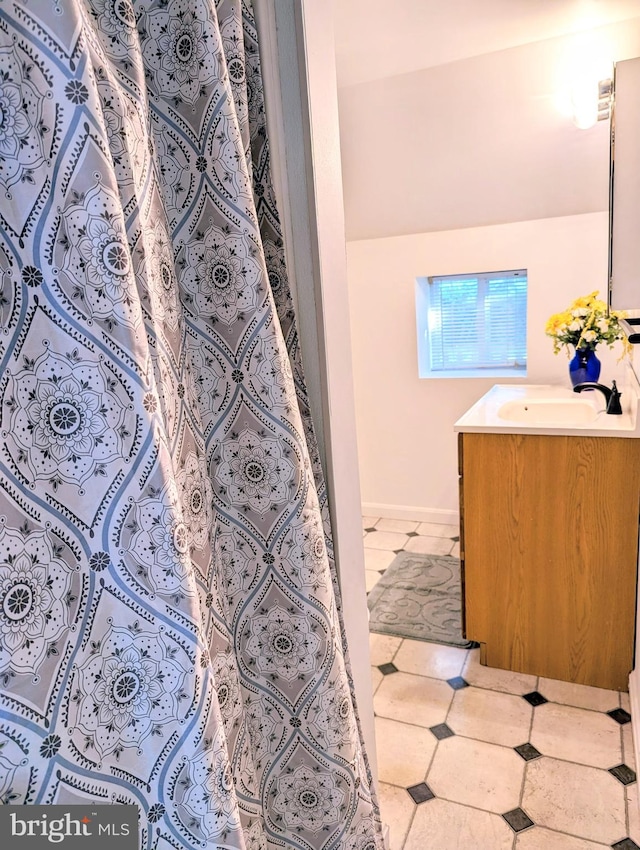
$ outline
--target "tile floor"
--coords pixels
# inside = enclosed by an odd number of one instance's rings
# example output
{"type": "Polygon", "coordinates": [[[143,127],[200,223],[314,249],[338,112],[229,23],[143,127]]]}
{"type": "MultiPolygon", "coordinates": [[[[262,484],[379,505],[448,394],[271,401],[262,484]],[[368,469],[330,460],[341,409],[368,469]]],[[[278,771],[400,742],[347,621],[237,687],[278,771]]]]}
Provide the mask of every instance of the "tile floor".
{"type": "MultiPolygon", "coordinates": [[[[390,829],[390,850],[637,850],[640,846],[640,819],[628,694],[577,685],[479,666],[478,649],[466,650],[376,634],[370,634],[380,798],[383,819],[390,829]]],[[[363,517],[367,590],[371,589],[399,550],[458,556],[457,526],[363,517]]]]}

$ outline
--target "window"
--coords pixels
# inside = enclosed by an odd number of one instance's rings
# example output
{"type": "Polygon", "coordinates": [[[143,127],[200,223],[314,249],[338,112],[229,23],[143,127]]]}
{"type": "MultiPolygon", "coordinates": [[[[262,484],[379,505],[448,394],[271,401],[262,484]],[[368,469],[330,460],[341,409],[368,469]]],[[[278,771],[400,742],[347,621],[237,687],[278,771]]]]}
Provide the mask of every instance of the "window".
{"type": "Polygon", "coordinates": [[[521,377],[526,375],[526,352],[527,270],[507,271],[417,278],[416,295],[419,371],[420,377],[521,377]]]}

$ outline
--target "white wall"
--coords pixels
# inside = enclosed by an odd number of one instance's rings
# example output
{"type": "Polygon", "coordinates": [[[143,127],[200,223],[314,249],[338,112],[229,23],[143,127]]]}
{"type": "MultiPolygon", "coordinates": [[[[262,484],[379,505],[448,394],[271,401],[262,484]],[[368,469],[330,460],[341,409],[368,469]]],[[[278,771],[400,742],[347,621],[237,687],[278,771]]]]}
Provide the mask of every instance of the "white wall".
{"type": "Polygon", "coordinates": [[[640,18],[573,36],[563,36],[389,78],[340,89],[339,98],[347,241],[605,211],[608,200],[608,124],[604,121],[587,130],[579,130],[561,107],[561,98],[567,98],[578,64],[598,58],[599,76],[611,77],[613,62],[640,55],[640,18]]]}
{"type": "MultiPolygon", "coordinates": [[[[573,299],[594,290],[606,293],[608,229],[607,212],[482,227],[349,242],[347,246],[348,278],[360,476],[364,515],[403,517],[446,522],[457,517],[457,440],[452,428],[456,419],[495,383],[506,383],[505,379],[418,379],[414,284],[416,276],[528,268],[528,381],[535,383],[561,383],[569,386],[568,361],[564,354],[553,355],[552,340],[544,335],[544,324],[550,315],[566,308],[573,299]]],[[[620,349],[601,349],[602,381],[607,384],[615,376],[620,349]]]]}

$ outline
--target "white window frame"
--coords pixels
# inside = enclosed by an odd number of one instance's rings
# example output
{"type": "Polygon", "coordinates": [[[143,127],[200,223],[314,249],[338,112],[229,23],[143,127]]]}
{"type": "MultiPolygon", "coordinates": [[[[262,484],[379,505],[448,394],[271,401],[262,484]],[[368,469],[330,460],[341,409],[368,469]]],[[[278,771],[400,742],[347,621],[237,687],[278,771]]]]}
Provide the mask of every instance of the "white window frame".
{"type": "MultiPolygon", "coordinates": [[[[526,358],[524,364],[479,366],[467,368],[433,368],[431,362],[431,349],[429,336],[430,306],[430,294],[433,289],[432,282],[447,279],[463,280],[467,279],[479,282],[477,305],[483,303],[488,281],[502,275],[521,275],[528,280],[528,274],[526,268],[502,271],[425,276],[416,278],[415,291],[418,354],[418,369],[420,378],[525,378],[527,374],[526,358]]],[[[482,309],[476,312],[476,320],[479,324],[478,329],[480,337],[484,334],[484,324],[482,320],[482,309]]],[[[526,344],[526,311],[522,333],[526,344]]]]}

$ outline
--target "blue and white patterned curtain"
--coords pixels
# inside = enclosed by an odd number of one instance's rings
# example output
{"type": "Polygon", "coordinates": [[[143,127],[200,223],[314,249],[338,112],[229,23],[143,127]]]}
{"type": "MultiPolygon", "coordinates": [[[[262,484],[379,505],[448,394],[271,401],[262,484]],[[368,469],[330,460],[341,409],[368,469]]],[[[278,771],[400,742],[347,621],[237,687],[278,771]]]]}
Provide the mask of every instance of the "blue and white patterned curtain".
{"type": "Polygon", "coordinates": [[[278,217],[271,185],[256,32],[248,0],[86,0],[0,0],[0,800],[5,804],[131,803],[141,812],[141,848],[340,848],[370,850],[382,847],[379,818],[359,729],[346,656],[321,471],[305,391],[278,217]]]}

